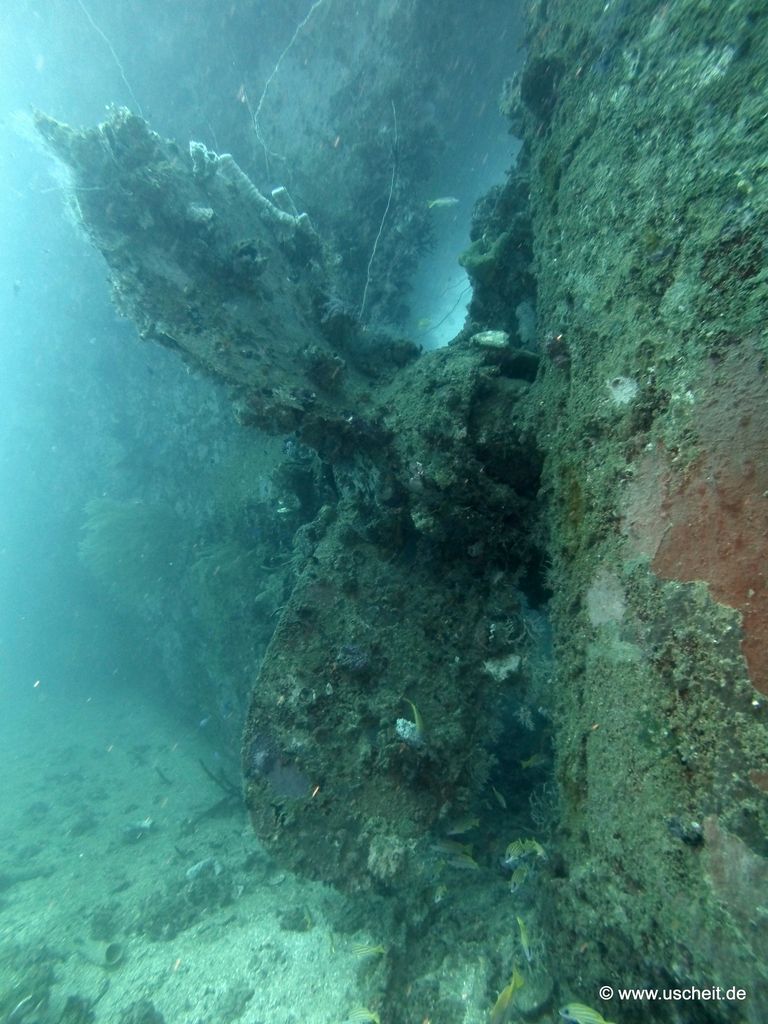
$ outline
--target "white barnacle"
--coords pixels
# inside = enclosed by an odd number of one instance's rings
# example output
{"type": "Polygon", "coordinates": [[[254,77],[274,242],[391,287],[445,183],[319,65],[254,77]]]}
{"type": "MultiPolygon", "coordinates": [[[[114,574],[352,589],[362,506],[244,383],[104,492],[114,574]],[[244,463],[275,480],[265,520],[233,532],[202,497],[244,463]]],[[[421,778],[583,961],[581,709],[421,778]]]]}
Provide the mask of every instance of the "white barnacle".
{"type": "Polygon", "coordinates": [[[402,718],[398,718],[395,725],[396,732],[399,738],[408,745],[415,748],[423,746],[423,736],[416,723],[410,720],[402,718]]]}
{"type": "Polygon", "coordinates": [[[639,388],[637,382],[632,378],[621,376],[616,376],[607,382],[607,386],[611,401],[614,405],[623,406],[632,402],[637,395],[639,388]]]}

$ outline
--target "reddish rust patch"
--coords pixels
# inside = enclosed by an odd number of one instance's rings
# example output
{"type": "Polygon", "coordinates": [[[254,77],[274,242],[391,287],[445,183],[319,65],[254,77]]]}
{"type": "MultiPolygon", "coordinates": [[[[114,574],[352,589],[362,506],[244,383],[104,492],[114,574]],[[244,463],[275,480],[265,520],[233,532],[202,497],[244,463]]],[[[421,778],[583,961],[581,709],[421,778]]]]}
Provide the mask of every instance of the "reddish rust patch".
{"type": "Polygon", "coordinates": [[[686,472],[677,471],[662,446],[644,456],[635,464],[636,476],[628,490],[625,504],[624,531],[635,550],[651,556],[653,569],[660,577],[684,582],[706,581],[713,598],[742,612],[744,635],[742,648],[754,687],[768,695],[768,403],[768,381],[761,356],[750,346],[731,351],[718,367],[710,368],[695,387],[695,418],[702,454],[686,472]]]}

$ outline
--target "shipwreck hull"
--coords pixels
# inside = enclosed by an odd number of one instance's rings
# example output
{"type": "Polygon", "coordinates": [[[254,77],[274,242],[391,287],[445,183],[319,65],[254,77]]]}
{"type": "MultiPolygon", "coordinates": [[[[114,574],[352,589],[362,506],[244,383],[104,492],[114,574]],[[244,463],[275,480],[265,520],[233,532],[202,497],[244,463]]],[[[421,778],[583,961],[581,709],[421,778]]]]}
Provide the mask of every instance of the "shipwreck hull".
{"type": "MultiPolygon", "coordinates": [[[[748,1000],[695,1006],[695,1020],[759,1020],[767,1000],[768,921],[759,895],[768,880],[766,753],[766,570],[768,439],[765,224],[768,199],[758,157],[768,142],[759,96],[765,86],[765,15],[737,5],[680,4],[588,5],[532,4],[530,51],[514,110],[524,123],[530,180],[539,318],[550,367],[537,384],[552,572],[552,611],[557,647],[557,775],[564,798],[562,823],[566,876],[554,882],[548,933],[560,968],[590,991],[613,978],[617,984],[740,984],[748,1000]]],[[[649,1007],[627,1005],[614,1011],[619,1020],[648,1019],[649,1007]]],[[[676,1006],[653,1005],[653,1020],[679,1020],[676,1006]]]]}

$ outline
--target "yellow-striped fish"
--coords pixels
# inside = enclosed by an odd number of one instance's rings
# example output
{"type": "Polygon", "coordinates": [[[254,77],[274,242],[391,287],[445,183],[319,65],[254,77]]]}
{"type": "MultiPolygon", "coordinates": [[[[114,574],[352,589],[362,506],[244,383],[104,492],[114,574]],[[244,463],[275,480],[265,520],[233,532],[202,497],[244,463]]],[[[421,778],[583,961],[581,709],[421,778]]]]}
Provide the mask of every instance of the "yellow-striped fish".
{"type": "Polygon", "coordinates": [[[513,870],[509,883],[509,889],[512,894],[518,891],[527,880],[530,873],[529,869],[525,864],[521,864],[513,870]]]}
{"type": "Polygon", "coordinates": [[[536,839],[529,838],[515,840],[509,843],[505,851],[505,855],[502,861],[502,865],[508,869],[513,869],[526,858],[534,856],[540,859],[546,859],[546,853],[543,847],[536,839]]]}
{"type": "Polygon", "coordinates": [[[514,840],[507,845],[502,863],[503,866],[509,869],[513,869],[524,860],[527,852],[523,844],[524,840],[514,840]]]}
{"type": "Polygon", "coordinates": [[[507,1019],[507,1011],[516,991],[523,987],[525,981],[515,965],[509,984],[501,991],[495,1003],[490,1012],[490,1024],[500,1024],[507,1019]]]}
{"type": "Polygon", "coordinates": [[[365,1007],[359,1007],[352,1010],[346,1019],[345,1024],[380,1024],[380,1018],[378,1014],[365,1007]]]}
{"type": "Polygon", "coordinates": [[[532,853],[534,853],[537,858],[547,860],[547,855],[543,846],[535,839],[531,839],[529,842],[529,847],[532,853]]]}
{"type": "Polygon", "coordinates": [[[381,956],[386,953],[386,949],[381,945],[375,945],[363,943],[354,943],[351,948],[351,952],[357,957],[361,959],[368,959],[374,957],[381,956]]]}
{"type": "Polygon", "coordinates": [[[570,1024],[611,1024],[597,1011],[581,1003],[572,1002],[559,1009],[559,1015],[570,1024]]]}
{"type": "Polygon", "coordinates": [[[493,786],[491,786],[492,791],[499,805],[502,809],[507,810],[507,803],[505,798],[501,792],[493,786]]]}

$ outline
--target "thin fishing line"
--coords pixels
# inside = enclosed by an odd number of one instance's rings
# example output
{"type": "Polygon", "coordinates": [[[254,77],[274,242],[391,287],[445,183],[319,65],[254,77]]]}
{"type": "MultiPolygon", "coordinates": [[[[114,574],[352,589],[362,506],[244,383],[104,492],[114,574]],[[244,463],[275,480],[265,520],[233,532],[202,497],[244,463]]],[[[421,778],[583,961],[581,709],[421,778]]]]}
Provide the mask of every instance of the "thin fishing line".
{"type": "Polygon", "coordinates": [[[393,100],[391,102],[394,127],[393,161],[389,193],[385,209],[379,227],[368,264],[365,285],[359,314],[359,318],[362,324],[368,290],[371,280],[371,270],[390,206],[395,185],[397,164],[398,128],[396,110],[393,100]]]}
{"type": "Polygon", "coordinates": [[[127,78],[122,64],[108,37],[95,21],[81,0],[76,1],[94,30],[100,35],[108,48],[118,68],[123,81],[127,89],[140,116],[143,116],[142,108],[127,78]]]}
{"type": "Polygon", "coordinates": [[[278,71],[283,60],[294,44],[299,34],[317,8],[322,4],[325,0],[314,0],[304,19],[298,24],[290,41],[279,57],[267,80],[252,117],[255,132],[258,140],[263,147],[268,171],[268,158],[269,152],[260,130],[259,117],[267,92],[278,71]]]}

